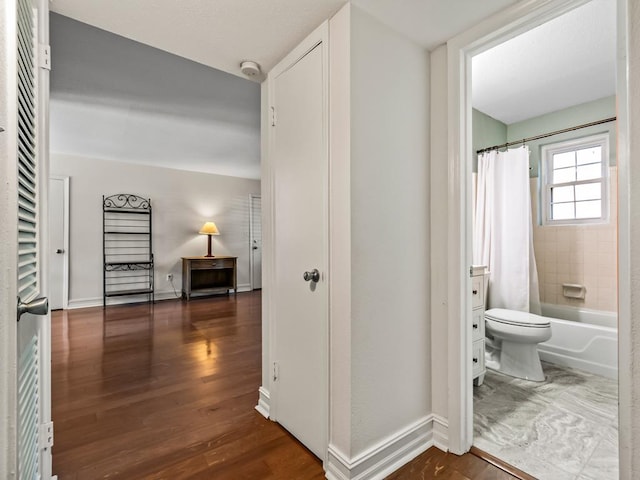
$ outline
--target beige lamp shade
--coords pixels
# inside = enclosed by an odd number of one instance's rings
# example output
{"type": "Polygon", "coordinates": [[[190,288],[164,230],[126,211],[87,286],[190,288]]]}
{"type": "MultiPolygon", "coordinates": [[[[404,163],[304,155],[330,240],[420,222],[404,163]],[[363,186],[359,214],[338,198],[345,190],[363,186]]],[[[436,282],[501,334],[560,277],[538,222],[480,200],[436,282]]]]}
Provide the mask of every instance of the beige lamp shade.
{"type": "Polygon", "coordinates": [[[219,235],[219,231],[215,223],[213,222],[206,222],[201,228],[199,232],[199,234],[210,235],[219,235]]]}

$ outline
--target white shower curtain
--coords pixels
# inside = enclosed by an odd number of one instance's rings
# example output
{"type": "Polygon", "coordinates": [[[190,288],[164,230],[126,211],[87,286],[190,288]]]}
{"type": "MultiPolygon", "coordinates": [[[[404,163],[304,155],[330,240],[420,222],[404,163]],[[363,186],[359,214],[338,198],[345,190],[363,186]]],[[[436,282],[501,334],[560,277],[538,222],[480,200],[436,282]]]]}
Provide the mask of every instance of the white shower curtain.
{"type": "Polygon", "coordinates": [[[529,150],[526,146],[502,152],[492,151],[479,155],[473,236],[473,262],[477,265],[487,265],[490,272],[487,302],[489,308],[503,308],[540,313],[539,287],[533,245],[533,233],[528,161],[529,150]]]}

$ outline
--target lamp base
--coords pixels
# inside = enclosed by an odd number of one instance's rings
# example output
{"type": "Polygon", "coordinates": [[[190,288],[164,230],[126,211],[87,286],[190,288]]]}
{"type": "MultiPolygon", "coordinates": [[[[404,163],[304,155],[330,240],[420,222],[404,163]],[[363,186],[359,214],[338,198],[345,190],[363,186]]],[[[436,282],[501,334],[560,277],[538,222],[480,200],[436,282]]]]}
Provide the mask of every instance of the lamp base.
{"type": "Polygon", "coordinates": [[[207,235],[207,241],[208,239],[207,246],[207,255],[206,253],[205,257],[211,257],[215,256],[212,253],[212,240],[211,235],[207,235]]]}

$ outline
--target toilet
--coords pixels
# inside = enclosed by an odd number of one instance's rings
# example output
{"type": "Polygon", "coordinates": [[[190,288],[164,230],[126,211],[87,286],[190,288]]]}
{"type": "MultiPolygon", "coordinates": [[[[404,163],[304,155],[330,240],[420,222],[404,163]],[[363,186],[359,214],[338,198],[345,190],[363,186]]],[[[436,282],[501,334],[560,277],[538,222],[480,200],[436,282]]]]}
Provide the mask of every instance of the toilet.
{"type": "Polygon", "coordinates": [[[549,340],[551,336],[551,328],[549,319],[542,316],[526,312],[496,308],[485,311],[486,343],[486,366],[507,375],[527,380],[541,382],[545,379],[537,349],[537,344],[549,340]]]}

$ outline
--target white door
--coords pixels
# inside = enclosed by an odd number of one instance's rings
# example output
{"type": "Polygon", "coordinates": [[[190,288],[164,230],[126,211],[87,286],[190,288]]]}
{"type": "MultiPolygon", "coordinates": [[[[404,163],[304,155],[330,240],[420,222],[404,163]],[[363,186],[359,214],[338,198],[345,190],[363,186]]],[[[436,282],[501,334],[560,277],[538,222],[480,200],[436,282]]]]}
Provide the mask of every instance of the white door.
{"type": "Polygon", "coordinates": [[[262,222],[261,218],[262,214],[261,197],[253,195],[250,198],[251,203],[250,208],[251,216],[250,220],[251,240],[251,285],[253,290],[262,288],[262,222]]]}
{"type": "Polygon", "coordinates": [[[50,333],[46,299],[40,298],[46,290],[47,257],[44,242],[46,227],[46,202],[40,202],[47,194],[46,170],[48,163],[47,131],[48,73],[38,65],[48,63],[40,45],[48,41],[48,3],[44,0],[3,0],[3,7],[0,11],[0,126],[4,131],[0,132],[0,174],[3,184],[0,206],[0,320],[0,391],[0,478],[47,479],[51,477],[50,428],[50,333]]]}
{"type": "Polygon", "coordinates": [[[275,371],[273,417],[321,459],[325,459],[327,449],[328,373],[328,287],[327,283],[328,253],[328,171],[325,43],[314,41],[312,36],[270,73],[271,102],[275,110],[275,125],[271,127],[270,161],[274,167],[275,228],[274,349],[275,371]]]}
{"type": "Polygon", "coordinates": [[[48,245],[49,257],[49,304],[51,310],[67,308],[68,298],[68,196],[69,177],[51,177],[49,181],[49,241],[48,245]]]}

